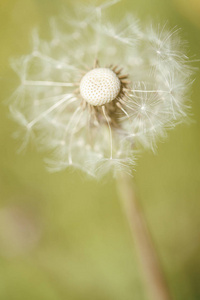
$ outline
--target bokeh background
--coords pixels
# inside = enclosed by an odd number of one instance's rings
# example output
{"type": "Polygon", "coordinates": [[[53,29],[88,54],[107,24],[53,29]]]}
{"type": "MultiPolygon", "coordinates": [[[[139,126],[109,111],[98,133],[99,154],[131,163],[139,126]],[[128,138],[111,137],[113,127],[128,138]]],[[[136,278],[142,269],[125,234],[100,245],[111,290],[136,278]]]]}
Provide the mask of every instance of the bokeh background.
{"type": "MultiPolygon", "coordinates": [[[[114,180],[109,175],[100,182],[88,181],[83,174],[67,170],[59,173],[51,174],[46,171],[40,154],[35,151],[34,146],[28,148],[25,154],[16,155],[18,144],[11,136],[16,126],[8,116],[8,109],[3,103],[11,94],[18,84],[18,78],[9,65],[9,59],[14,56],[20,56],[30,51],[30,35],[34,27],[39,27],[42,37],[49,37],[49,17],[58,15],[63,9],[70,10],[74,1],[65,0],[0,0],[0,95],[2,102],[0,109],[0,300],[85,300],[145,300],[146,296],[143,287],[134,245],[126,220],[121,210],[114,180]]],[[[166,142],[159,144],[157,155],[147,151],[139,158],[134,177],[137,184],[141,202],[175,300],[200,300],[200,74],[197,69],[196,79],[193,85],[191,97],[192,101],[192,122],[188,125],[183,125],[170,132],[166,142]]],[[[182,29],[181,36],[189,42],[189,55],[194,59],[200,59],[200,0],[123,0],[113,8],[110,18],[115,17],[122,18],[126,12],[133,12],[145,22],[151,19],[155,23],[163,24],[167,21],[170,28],[177,26],[182,29]]],[[[193,65],[199,67],[200,63],[194,61],[193,65]]]]}

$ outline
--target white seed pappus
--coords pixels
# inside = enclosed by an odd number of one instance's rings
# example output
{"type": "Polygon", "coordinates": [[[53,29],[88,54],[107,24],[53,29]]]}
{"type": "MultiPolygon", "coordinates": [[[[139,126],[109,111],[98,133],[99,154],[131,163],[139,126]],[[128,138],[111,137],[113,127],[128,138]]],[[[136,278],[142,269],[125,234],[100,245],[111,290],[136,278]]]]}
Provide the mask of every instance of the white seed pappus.
{"type": "Polygon", "coordinates": [[[39,150],[48,152],[49,156],[45,160],[50,171],[57,171],[72,166],[82,170],[94,177],[102,176],[112,169],[114,175],[119,171],[131,172],[134,166],[135,154],[138,150],[148,148],[155,149],[157,140],[165,136],[166,131],[184,120],[187,114],[188,106],[188,91],[190,86],[192,70],[189,66],[189,60],[184,51],[184,44],[179,37],[178,29],[167,30],[166,25],[162,27],[142,26],[136,18],[129,14],[116,24],[111,24],[106,16],[112,10],[112,6],[116,1],[107,1],[98,6],[87,6],[75,9],[74,18],[70,14],[60,18],[51,20],[51,39],[47,41],[41,39],[35,30],[33,34],[33,49],[31,53],[14,60],[12,64],[20,79],[20,84],[12,96],[9,102],[10,113],[20,126],[15,136],[23,140],[21,149],[25,148],[30,139],[34,139],[39,150]]]}

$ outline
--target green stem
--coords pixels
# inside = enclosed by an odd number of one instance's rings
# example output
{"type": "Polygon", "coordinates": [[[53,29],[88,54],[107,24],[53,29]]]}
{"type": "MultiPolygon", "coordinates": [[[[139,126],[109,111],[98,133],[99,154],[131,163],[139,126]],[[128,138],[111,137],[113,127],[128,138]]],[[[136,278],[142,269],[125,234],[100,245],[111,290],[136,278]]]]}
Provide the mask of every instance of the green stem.
{"type": "Polygon", "coordinates": [[[169,289],[164,276],[159,259],[152,241],[151,236],[149,231],[143,214],[134,191],[134,185],[132,180],[130,176],[123,174],[119,179],[117,184],[120,194],[121,202],[130,227],[135,244],[144,278],[146,282],[146,286],[148,295],[151,300],[172,300],[169,289]]]}

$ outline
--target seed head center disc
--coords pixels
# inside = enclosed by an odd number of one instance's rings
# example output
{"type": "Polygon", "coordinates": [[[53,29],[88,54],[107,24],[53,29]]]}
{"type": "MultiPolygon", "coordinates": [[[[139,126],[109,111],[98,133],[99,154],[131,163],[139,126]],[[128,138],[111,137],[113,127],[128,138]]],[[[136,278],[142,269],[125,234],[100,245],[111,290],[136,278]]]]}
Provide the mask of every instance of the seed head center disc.
{"type": "Polygon", "coordinates": [[[117,97],[120,92],[121,83],[119,78],[118,77],[115,72],[108,68],[95,68],[84,75],[80,83],[80,93],[83,99],[91,105],[95,106],[99,106],[103,105],[112,101],[117,97]]]}

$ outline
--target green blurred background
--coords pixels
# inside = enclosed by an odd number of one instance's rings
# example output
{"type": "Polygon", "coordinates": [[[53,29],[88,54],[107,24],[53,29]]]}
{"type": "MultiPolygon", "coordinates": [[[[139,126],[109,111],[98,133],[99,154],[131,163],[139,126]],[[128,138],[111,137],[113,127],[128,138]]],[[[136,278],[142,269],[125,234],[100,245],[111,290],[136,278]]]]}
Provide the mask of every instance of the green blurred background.
{"type": "MultiPolygon", "coordinates": [[[[30,147],[24,155],[16,155],[18,144],[11,136],[16,126],[8,117],[8,108],[1,104],[0,132],[0,300],[7,300],[65,300],[132,300],[146,300],[134,246],[127,224],[119,203],[114,180],[109,175],[100,182],[86,180],[83,174],[67,170],[53,175],[46,171],[40,154],[36,153],[34,147],[30,147]]],[[[167,141],[159,144],[157,156],[148,151],[140,156],[134,175],[139,192],[141,202],[164,267],[175,300],[200,300],[200,294],[200,98],[200,76],[198,70],[192,91],[192,124],[183,125],[170,132],[167,141]]],[[[49,36],[49,17],[59,15],[63,8],[69,9],[74,1],[60,0],[0,0],[0,81],[2,102],[7,99],[18,84],[18,79],[9,66],[9,59],[14,56],[20,56],[30,51],[30,35],[33,28],[38,26],[43,37],[49,36]]],[[[132,12],[144,20],[162,23],[168,22],[170,29],[176,25],[182,29],[182,37],[188,41],[191,57],[200,58],[200,0],[189,0],[125,0],[113,7],[113,16],[121,18],[125,12],[132,12]]],[[[193,63],[197,68],[200,63],[193,63]]]]}

